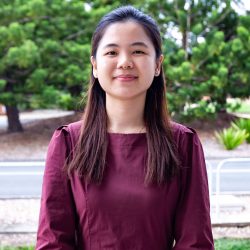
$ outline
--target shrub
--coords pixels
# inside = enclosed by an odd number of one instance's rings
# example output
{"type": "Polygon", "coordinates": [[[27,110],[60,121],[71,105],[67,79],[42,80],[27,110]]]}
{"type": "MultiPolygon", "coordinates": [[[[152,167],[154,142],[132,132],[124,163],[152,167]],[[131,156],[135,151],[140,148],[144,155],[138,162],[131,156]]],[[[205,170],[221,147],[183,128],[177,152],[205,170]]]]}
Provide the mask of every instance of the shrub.
{"type": "Polygon", "coordinates": [[[239,128],[231,127],[227,129],[224,129],[220,132],[215,132],[215,135],[216,137],[219,141],[227,150],[231,150],[237,147],[244,142],[244,141],[248,136],[248,132],[247,134],[246,130],[240,130],[239,128]]]}
{"type": "Polygon", "coordinates": [[[223,239],[219,239],[215,240],[215,250],[243,250],[250,249],[250,240],[248,239],[235,239],[221,238],[223,239]]]}
{"type": "Polygon", "coordinates": [[[246,141],[248,143],[250,143],[250,119],[244,119],[242,118],[238,120],[234,123],[232,123],[232,126],[235,128],[237,128],[241,130],[245,130],[248,134],[248,138],[247,136],[246,141]]]}

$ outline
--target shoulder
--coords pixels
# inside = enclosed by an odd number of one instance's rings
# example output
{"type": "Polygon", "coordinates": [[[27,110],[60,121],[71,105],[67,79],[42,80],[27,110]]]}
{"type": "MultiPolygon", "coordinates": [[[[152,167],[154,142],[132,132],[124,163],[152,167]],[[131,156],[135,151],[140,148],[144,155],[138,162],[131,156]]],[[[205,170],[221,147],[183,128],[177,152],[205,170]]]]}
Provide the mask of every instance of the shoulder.
{"type": "MultiPolygon", "coordinates": [[[[80,132],[82,121],[78,121],[76,122],[60,126],[55,130],[50,141],[48,149],[48,155],[53,154],[58,151],[58,152],[68,148],[73,148],[76,144],[78,140],[80,132]]],[[[58,153],[59,155],[61,154],[59,153],[58,153]]]]}
{"type": "Polygon", "coordinates": [[[67,133],[79,134],[80,132],[81,127],[82,123],[82,120],[75,122],[59,126],[56,130],[57,131],[65,131],[67,133]]]}
{"type": "Polygon", "coordinates": [[[76,142],[79,137],[82,124],[82,120],[75,122],[59,126],[54,133],[54,136],[59,136],[70,137],[73,142],[73,143],[77,143],[76,142]]]}
{"type": "Polygon", "coordinates": [[[173,137],[181,163],[181,165],[185,167],[189,167],[194,165],[197,166],[201,164],[204,164],[204,154],[202,145],[197,133],[194,129],[177,123],[173,123],[172,125],[173,137]]]}
{"type": "Polygon", "coordinates": [[[179,136],[183,136],[196,135],[196,131],[193,128],[189,127],[186,126],[179,123],[173,122],[172,120],[171,125],[173,135],[175,138],[179,136]]]}
{"type": "Polygon", "coordinates": [[[186,148],[190,148],[195,144],[200,144],[200,141],[197,132],[192,128],[175,122],[171,122],[172,134],[173,132],[173,138],[179,150],[185,150],[186,148]]]}

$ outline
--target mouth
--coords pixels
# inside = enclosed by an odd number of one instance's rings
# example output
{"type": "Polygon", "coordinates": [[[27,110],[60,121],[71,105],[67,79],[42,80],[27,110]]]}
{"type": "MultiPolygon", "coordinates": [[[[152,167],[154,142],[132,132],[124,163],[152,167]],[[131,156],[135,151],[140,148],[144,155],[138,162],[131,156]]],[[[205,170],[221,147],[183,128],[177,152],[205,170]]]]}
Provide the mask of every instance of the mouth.
{"type": "Polygon", "coordinates": [[[122,74],[122,75],[115,76],[114,78],[119,80],[122,81],[129,81],[137,79],[138,77],[134,75],[128,74],[124,75],[126,74],[122,74]]]}

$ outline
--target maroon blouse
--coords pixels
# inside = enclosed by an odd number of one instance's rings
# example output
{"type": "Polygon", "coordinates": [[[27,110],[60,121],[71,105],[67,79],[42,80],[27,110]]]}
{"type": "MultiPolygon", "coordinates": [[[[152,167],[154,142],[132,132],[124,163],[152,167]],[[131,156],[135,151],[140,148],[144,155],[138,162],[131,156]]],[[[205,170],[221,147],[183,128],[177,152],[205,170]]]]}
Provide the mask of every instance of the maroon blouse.
{"type": "Polygon", "coordinates": [[[173,249],[178,250],[189,250],[193,249],[206,250],[214,250],[210,221],[208,183],[202,146],[195,131],[178,124],[173,125],[174,134],[182,164],[182,169],[180,174],[167,184],[161,187],[154,185],[148,187],[144,186],[144,172],[147,155],[147,149],[146,134],[120,134],[114,133],[108,134],[109,143],[107,155],[107,165],[105,175],[101,185],[87,184],[74,173],[69,179],[62,170],[69,148],[73,148],[78,138],[81,122],[76,122],[56,130],[49,145],[44,176],[40,215],[36,249],[59,249],[68,250],[72,249],[101,250],[165,250],[173,249]]]}

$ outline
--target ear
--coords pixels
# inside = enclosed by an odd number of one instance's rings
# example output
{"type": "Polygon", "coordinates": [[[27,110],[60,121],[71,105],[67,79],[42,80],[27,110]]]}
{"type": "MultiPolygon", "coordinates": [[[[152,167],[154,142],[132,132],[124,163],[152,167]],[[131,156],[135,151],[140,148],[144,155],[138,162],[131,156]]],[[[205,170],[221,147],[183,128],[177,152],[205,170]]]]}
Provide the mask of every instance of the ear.
{"type": "Polygon", "coordinates": [[[97,78],[97,65],[96,60],[92,55],[90,59],[93,69],[93,73],[92,71],[94,77],[97,78]]]}
{"type": "Polygon", "coordinates": [[[155,76],[158,76],[160,74],[161,68],[164,58],[165,57],[161,54],[160,56],[156,61],[155,76]]]}

